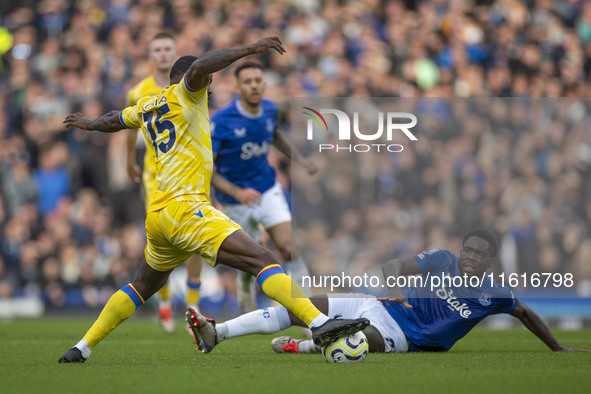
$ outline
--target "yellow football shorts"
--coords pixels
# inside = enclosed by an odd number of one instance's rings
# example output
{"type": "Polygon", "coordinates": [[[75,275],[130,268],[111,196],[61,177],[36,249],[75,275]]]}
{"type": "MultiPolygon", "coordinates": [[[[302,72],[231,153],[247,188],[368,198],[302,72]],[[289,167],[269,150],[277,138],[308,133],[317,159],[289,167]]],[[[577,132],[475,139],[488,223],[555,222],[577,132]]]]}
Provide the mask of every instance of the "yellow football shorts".
{"type": "Polygon", "coordinates": [[[193,254],[201,255],[213,268],[216,264],[218,251],[223,241],[231,234],[241,227],[215,208],[208,202],[181,201],[170,204],[158,211],[148,212],[146,220],[147,241],[145,256],[147,263],[154,269],[158,271],[167,271],[173,269],[181,264],[193,254]]]}

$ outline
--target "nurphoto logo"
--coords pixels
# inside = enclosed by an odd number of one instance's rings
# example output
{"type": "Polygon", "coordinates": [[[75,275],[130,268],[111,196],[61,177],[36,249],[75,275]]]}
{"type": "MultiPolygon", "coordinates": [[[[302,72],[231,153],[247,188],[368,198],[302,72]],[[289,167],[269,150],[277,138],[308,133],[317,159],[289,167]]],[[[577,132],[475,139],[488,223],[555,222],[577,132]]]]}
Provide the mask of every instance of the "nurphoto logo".
{"type": "MultiPolygon", "coordinates": [[[[377,117],[377,131],[373,132],[364,131],[360,130],[359,119],[359,112],[353,112],[353,122],[348,114],[343,111],[336,109],[321,109],[318,111],[310,107],[303,107],[306,111],[302,113],[309,116],[307,123],[307,139],[311,141],[314,139],[314,129],[320,129],[321,132],[329,132],[328,124],[323,114],[335,115],[338,126],[338,141],[351,141],[352,133],[358,139],[364,141],[376,141],[382,139],[384,132],[387,141],[389,142],[401,135],[405,136],[411,141],[418,141],[417,137],[409,130],[417,125],[417,118],[414,114],[405,112],[378,112],[377,117]]],[[[318,146],[319,152],[330,150],[354,152],[363,152],[376,151],[401,152],[405,148],[400,144],[373,143],[369,144],[336,144],[320,143],[318,146]]]]}

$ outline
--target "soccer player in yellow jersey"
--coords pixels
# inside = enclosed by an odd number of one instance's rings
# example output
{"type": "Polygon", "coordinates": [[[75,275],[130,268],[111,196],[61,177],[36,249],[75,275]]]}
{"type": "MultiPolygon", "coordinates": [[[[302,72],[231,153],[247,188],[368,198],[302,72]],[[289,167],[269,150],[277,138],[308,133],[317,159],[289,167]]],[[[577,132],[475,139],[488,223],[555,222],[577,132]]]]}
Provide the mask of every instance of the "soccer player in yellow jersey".
{"type": "MultiPolygon", "coordinates": [[[[209,201],[210,185],[213,168],[207,89],[211,81],[211,74],[248,55],[259,54],[272,49],[282,54],[286,51],[278,37],[267,37],[253,44],[237,48],[210,52],[200,57],[184,56],[176,61],[170,73],[171,86],[158,95],[141,99],[136,106],[119,111],[112,111],[94,120],[87,119],[80,113],[68,115],[64,121],[66,127],[109,132],[141,127],[149,146],[155,152],[156,176],[149,202],[146,224],[148,242],[135,279],[112,296],[95,322],[82,339],[59,359],[60,363],[83,362],[88,358],[93,348],[115,328],[133,314],[135,310],[164,285],[172,270],[193,254],[199,254],[211,265],[222,264],[251,273],[266,294],[286,307],[274,321],[285,321],[289,310],[310,328],[315,343],[321,346],[341,337],[364,329],[370,322],[366,319],[331,319],[317,309],[298,286],[283,271],[274,255],[260,245],[235,223],[213,207],[209,201]]],[[[216,344],[215,321],[206,318],[193,308],[188,308],[187,319],[203,352],[210,352],[216,344]]]]}
{"type": "MultiPolygon", "coordinates": [[[[145,97],[158,95],[163,89],[169,85],[169,74],[176,57],[176,43],[173,36],[165,32],[160,32],[153,37],[149,44],[149,57],[154,66],[154,73],[142,80],[128,92],[127,106],[135,106],[139,100],[145,97]]],[[[132,181],[139,182],[141,177],[144,190],[146,210],[148,208],[149,200],[156,174],[156,160],[154,150],[147,149],[144,155],[143,168],[143,173],[135,161],[135,148],[138,135],[138,129],[128,130],[127,139],[127,173],[132,181]]],[[[187,277],[186,306],[196,308],[199,301],[199,291],[201,284],[200,278],[203,259],[198,255],[193,255],[186,260],[187,277]]],[[[175,321],[172,315],[172,309],[171,298],[168,284],[165,284],[158,292],[158,319],[165,332],[173,334],[175,330],[175,321]]]]}

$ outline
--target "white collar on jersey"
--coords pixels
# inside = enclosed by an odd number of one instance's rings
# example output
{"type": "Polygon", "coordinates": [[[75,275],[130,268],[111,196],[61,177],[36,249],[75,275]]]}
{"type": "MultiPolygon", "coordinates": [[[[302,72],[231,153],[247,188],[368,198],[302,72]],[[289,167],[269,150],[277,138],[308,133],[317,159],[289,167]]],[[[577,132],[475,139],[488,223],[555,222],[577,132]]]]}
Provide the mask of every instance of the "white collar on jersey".
{"type": "Polygon", "coordinates": [[[263,110],[262,103],[261,101],[260,111],[256,114],[252,114],[247,112],[242,106],[238,97],[235,101],[236,105],[236,107],[239,113],[246,118],[251,119],[256,119],[260,118],[263,114],[263,110]]]}

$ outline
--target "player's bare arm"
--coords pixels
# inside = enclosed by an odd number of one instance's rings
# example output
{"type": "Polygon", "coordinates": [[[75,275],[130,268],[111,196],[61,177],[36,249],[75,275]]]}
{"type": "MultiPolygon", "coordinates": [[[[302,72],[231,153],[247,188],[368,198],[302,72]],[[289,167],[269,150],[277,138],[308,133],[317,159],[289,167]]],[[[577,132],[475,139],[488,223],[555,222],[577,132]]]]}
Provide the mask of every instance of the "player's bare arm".
{"type": "Polygon", "coordinates": [[[99,117],[99,118],[92,120],[87,118],[81,113],[77,113],[68,115],[63,122],[66,127],[75,127],[84,130],[93,130],[110,133],[119,131],[125,128],[121,123],[119,117],[120,111],[114,110],[99,117]]]}
{"type": "Polygon", "coordinates": [[[272,145],[289,158],[297,162],[303,166],[307,170],[310,175],[314,175],[318,170],[318,168],[313,160],[305,158],[301,155],[297,148],[293,146],[283,134],[279,130],[275,130],[272,145]]]}
{"type": "Polygon", "coordinates": [[[260,201],[261,197],[261,193],[254,189],[250,188],[242,188],[234,184],[226,179],[215,171],[212,175],[212,180],[211,182],[212,186],[221,192],[230,196],[241,204],[252,206],[257,205],[260,201]]]}
{"type": "MultiPolygon", "coordinates": [[[[413,256],[406,256],[391,260],[382,267],[383,273],[385,279],[389,277],[394,278],[401,276],[415,275],[420,273],[418,264],[413,256]]],[[[391,301],[400,303],[408,309],[414,308],[408,302],[405,296],[404,296],[402,288],[398,287],[395,280],[393,280],[388,283],[389,287],[389,293],[385,296],[377,299],[381,301],[391,301]]]]}
{"type": "MultiPolygon", "coordinates": [[[[216,171],[214,169],[211,182],[212,186],[221,192],[232,197],[241,204],[253,206],[259,203],[262,196],[261,193],[254,189],[250,188],[242,188],[226,179],[216,171]]],[[[214,155],[214,161],[217,156],[218,155],[214,155]]]]}
{"type": "Polygon", "coordinates": [[[253,44],[242,47],[231,49],[214,51],[206,53],[193,62],[187,73],[187,82],[191,88],[197,88],[206,84],[211,78],[211,74],[223,69],[238,60],[246,56],[256,54],[260,54],[268,50],[272,49],[276,50],[279,54],[283,54],[287,51],[282,45],[281,41],[277,36],[264,38],[253,44]]]}
{"type": "Polygon", "coordinates": [[[127,134],[127,152],[126,165],[127,173],[130,179],[135,183],[139,183],[141,179],[141,171],[139,166],[136,162],[135,152],[135,148],[138,134],[138,129],[130,129],[127,134]]]}
{"type": "Polygon", "coordinates": [[[567,348],[560,345],[550,331],[548,327],[540,317],[532,310],[528,306],[517,300],[516,307],[514,311],[509,314],[519,319],[526,328],[527,328],[548,346],[552,351],[579,351],[588,352],[589,350],[567,348]]]}

